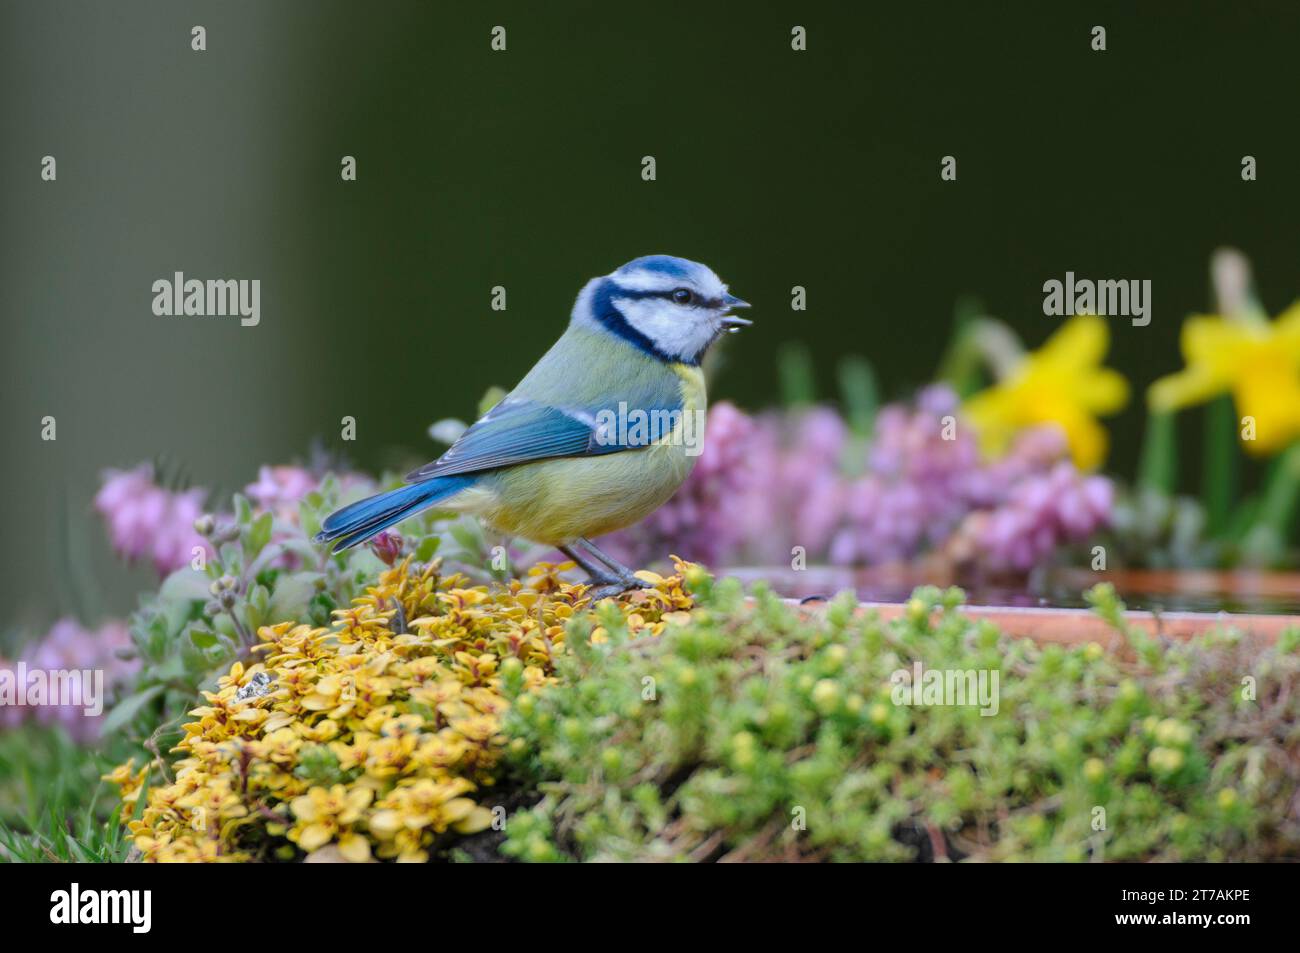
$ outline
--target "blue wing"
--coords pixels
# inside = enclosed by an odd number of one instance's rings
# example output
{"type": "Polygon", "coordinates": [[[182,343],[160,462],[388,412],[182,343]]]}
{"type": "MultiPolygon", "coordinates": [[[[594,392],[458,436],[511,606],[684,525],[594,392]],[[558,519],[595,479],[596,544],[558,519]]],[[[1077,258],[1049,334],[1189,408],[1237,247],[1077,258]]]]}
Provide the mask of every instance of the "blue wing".
{"type": "MultiPolygon", "coordinates": [[[[409,473],[405,480],[413,483],[446,476],[483,471],[550,458],[599,455],[642,447],[619,441],[619,434],[608,427],[610,413],[616,413],[615,407],[607,411],[583,408],[560,408],[533,401],[508,397],[467,430],[441,458],[409,473]]],[[[681,410],[677,407],[642,408],[648,412],[681,410]]]]}

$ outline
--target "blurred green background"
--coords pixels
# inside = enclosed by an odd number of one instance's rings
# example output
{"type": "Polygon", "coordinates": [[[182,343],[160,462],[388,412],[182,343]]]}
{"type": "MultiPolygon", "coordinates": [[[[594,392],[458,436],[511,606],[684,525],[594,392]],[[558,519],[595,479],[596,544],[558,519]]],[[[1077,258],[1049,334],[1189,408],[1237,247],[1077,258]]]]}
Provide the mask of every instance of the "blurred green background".
{"type": "Polygon", "coordinates": [[[1131,473],[1142,430],[1141,389],[1178,366],[1177,327],[1187,313],[1210,308],[1207,257],[1221,243],[1239,246],[1253,261],[1262,298],[1274,314],[1300,294],[1294,47],[1300,12],[1294,3],[1220,3],[1137,10],[1134,4],[741,4],[210,2],[97,3],[20,0],[0,10],[0,300],[4,327],[0,411],[5,459],[0,630],[43,626],[58,613],[122,614],[152,572],[116,567],[89,506],[101,470],[164,456],[195,483],[227,494],[255,478],[257,465],[303,458],[315,438],[369,469],[437,455],[424,429],[441,416],[468,417],[489,384],[512,385],[560,332],[580,284],[639,254],[666,252],[706,261],[754,305],[755,328],[729,340],[712,395],[757,408],[777,398],[775,353],[785,341],[805,341],[830,399],[836,360],[854,351],[871,357],[890,396],[932,376],[959,296],[972,292],[1037,346],[1059,322],[1042,316],[1042,282],[1064,276],[1151,279],[1155,318],[1146,329],[1113,318],[1112,362],[1135,383],[1135,401],[1113,424],[1112,468],[1131,473]],[[261,278],[262,322],[153,316],[151,283],[179,270],[194,278],[261,278]],[[1240,181],[1242,155],[1258,157],[1259,182],[1240,181]],[[808,52],[790,51],[791,25],[808,28],[808,52]],[[940,158],[957,156],[958,182],[940,182],[940,158]],[[808,312],[790,312],[790,288],[808,288],[808,312]],[[340,181],[341,156],[357,156],[358,181],[340,181]],[[1089,49],[1092,25],[1107,26],[1107,52],[1089,49]],[[507,27],[508,52],[489,50],[490,29],[507,27]],[[207,27],[207,52],[190,51],[192,25],[207,27]],[[658,181],[641,181],[641,156],[656,156],[658,181]],[[56,416],[58,441],[41,442],[40,419],[56,416]],[[342,416],[357,418],[357,441],[339,441],[342,416]],[[488,293],[507,287],[509,310],[492,312],[488,293]],[[58,182],[41,181],[40,161],[56,156],[58,182]]]}

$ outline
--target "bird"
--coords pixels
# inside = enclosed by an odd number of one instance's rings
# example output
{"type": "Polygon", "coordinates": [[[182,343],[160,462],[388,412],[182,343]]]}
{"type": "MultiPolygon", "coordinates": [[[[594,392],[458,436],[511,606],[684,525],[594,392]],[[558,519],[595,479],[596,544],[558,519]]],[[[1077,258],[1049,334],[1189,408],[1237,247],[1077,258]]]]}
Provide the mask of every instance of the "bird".
{"type": "Polygon", "coordinates": [[[440,458],[407,474],[404,486],[342,507],[325,518],[315,540],[339,553],[428,508],[475,516],[498,532],[556,548],[588,575],[593,602],[646,584],[592,542],[592,538],[636,524],[669,499],[688,476],[700,451],[708,400],[700,361],[722,335],[753,324],[732,312],[750,305],[731,293],[712,268],[671,255],[647,255],[587,282],[578,293],[565,331],[510,392],[459,437],[440,458]]]}

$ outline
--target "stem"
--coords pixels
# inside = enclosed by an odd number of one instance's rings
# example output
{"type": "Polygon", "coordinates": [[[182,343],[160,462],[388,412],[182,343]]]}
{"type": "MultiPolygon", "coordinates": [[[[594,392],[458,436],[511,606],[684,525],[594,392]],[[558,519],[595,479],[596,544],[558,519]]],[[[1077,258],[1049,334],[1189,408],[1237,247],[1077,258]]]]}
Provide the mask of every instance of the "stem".
{"type": "Polygon", "coordinates": [[[960,398],[966,398],[978,391],[983,384],[981,365],[983,357],[974,333],[978,319],[985,313],[981,302],[972,296],[961,296],[955,305],[952,335],[936,372],[935,379],[948,384],[960,398]]]}
{"type": "Polygon", "coordinates": [[[789,343],[781,347],[778,356],[778,373],[783,405],[790,407],[813,404],[816,399],[815,377],[812,359],[808,349],[801,344],[789,343]]]}
{"type": "Polygon", "coordinates": [[[1138,486],[1171,497],[1176,487],[1176,431],[1174,414],[1166,413],[1149,413],[1138,473],[1138,486]]]}
{"type": "Polygon", "coordinates": [[[839,368],[839,381],[847,417],[853,432],[864,437],[870,437],[879,403],[879,395],[876,377],[870,362],[859,356],[852,356],[842,359],[839,368]]]}
{"type": "Polygon", "coordinates": [[[1286,539],[1300,500],[1300,441],[1293,444],[1276,459],[1270,472],[1263,497],[1263,502],[1256,525],[1269,527],[1275,531],[1280,539],[1286,539]]]}
{"type": "Polygon", "coordinates": [[[1225,396],[1212,401],[1206,409],[1203,467],[1202,497],[1207,517],[1207,532],[1210,537],[1217,537],[1227,526],[1236,490],[1237,478],[1236,421],[1231,398],[1225,396]]]}
{"type": "Polygon", "coordinates": [[[1255,508],[1255,516],[1241,542],[1241,561],[1246,565],[1254,567],[1273,567],[1282,561],[1286,555],[1287,541],[1300,497],[1300,441],[1293,444],[1271,463],[1264,488],[1255,508]]]}
{"type": "Polygon", "coordinates": [[[239,610],[244,604],[237,603],[224,610],[230,617],[246,653],[256,644],[256,640],[239,616],[239,610]]]}

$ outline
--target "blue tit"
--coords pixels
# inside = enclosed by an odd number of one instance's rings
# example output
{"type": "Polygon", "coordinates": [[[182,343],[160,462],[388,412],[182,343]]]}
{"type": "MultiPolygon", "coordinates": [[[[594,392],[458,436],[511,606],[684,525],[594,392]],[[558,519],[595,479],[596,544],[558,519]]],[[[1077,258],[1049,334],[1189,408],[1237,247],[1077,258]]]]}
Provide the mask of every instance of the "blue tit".
{"type": "Polygon", "coordinates": [[[589,539],[632,525],[667,501],[689,474],[702,445],[707,398],[700,361],[720,335],[752,323],[729,312],[749,305],[735,296],[709,267],[678,257],[657,255],[637,258],[605,276],[592,279],[579,292],[566,331],[505,398],[466,431],[440,458],[406,475],[407,485],[343,507],[326,518],[316,540],[342,551],[427,508],[473,515],[500,532],[556,547],[591,575],[597,599],[639,585],[631,571],[598,549],[589,539]]]}

